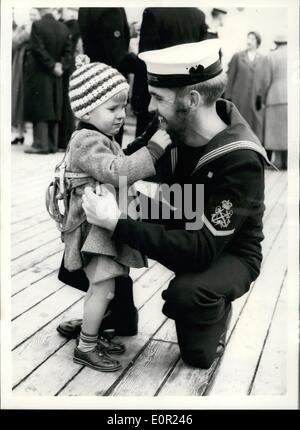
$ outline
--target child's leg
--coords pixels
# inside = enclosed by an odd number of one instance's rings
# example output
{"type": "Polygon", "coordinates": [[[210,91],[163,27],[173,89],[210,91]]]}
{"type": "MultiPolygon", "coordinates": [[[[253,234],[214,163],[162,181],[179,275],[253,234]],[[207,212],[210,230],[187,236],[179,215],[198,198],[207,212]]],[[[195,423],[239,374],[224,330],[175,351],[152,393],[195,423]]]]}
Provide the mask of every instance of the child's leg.
{"type": "Polygon", "coordinates": [[[98,335],[98,331],[107,307],[110,301],[114,297],[115,279],[113,278],[97,283],[90,283],[90,286],[85,298],[84,307],[83,321],[78,349],[86,352],[92,350],[97,345],[98,335]]]}

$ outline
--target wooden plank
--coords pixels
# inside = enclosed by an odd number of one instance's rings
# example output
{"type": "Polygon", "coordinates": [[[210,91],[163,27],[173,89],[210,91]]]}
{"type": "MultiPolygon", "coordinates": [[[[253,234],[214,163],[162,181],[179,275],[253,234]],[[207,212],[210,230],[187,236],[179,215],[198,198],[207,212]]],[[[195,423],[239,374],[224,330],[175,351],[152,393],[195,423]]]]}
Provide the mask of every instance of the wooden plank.
{"type": "Polygon", "coordinates": [[[23,314],[12,322],[12,347],[15,348],[56,317],[81,298],[85,294],[81,291],[67,286],[61,289],[37,305],[29,311],[23,314]]]}
{"type": "Polygon", "coordinates": [[[75,341],[70,341],[61,348],[45,363],[41,366],[14,390],[14,395],[58,395],[75,395],[79,396],[88,395],[104,395],[105,391],[120,377],[133,358],[139,351],[140,345],[145,343],[148,339],[146,336],[138,335],[131,338],[121,338],[126,344],[128,349],[119,359],[124,368],[117,372],[109,373],[97,372],[91,369],[84,367],[73,362],[73,353],[75,345],[75,341]],[[63,388],[68,381],[71,381],[64,390],[63,388]],[[55,378],[51,378],[51,374],[55,374],[55,378]]]}
{"type": "MultiPolygon", "coordinates": [[[[114,381],[115,382],[122,372],[115,372],[111,374],[98,373],[87,368],[85,368],[77,375],[82,366],[72,365],[72,352],[74,345],[67,344],[54,354],[27,378],[21,383],[18,389],[17,393],[33,392],[40,395],[54,395],[59,392],[62,395],[104,395],[114,381]],[[58,378],[51,377],[59,364],[66,371],[60,373],[58,378]]],[[[139,335],[134,337],[120,338],[127,345],[127,352],[121,359],[124,364],[124,371],[146,343],[151,335],[157,330],[165,319],[158,305],[161,304],[160,290],[155,295],[142,306],[139,315],[139,335]]],[[[18,358],[20,363],[22,359],[22,351],[18,358]]],[[[38,362],[35,356],[35,365],[38,362]]],[[[24,380],[24,371],[21,376],[24,380]]],[[[165,287],[161,284],[161,289],[165,287]]],[[[42,357],[45,357],[41,351],[42,357]]],[[[20,370],[19,372],[19,381],[20,379],[20,370]]],[[[145,301],[148,299],[146,295],[145,301]]],[[[18,349],[23,347],[21,345],[18,349]]]]}
{"type": "Polygon", "coordinates": [[[286,207],[287,191],[287,184],[285,181],[279,184],[278,184],[276,188],[268,195],[268,198],[265,198],[265,207],[266,205],[265,211],[263,217],[263,222],[264,228],[268,225],[270,216],[271,217],[273,217],[273,212],[276,207],[277,207],[279,200],[282,207],[286,207]]]}
{"type": "Polygon", "coordinates": [[[178,360],[179,354],[179,349],[177,344],[157,341],[151,341],[139,356],[133,367],[131,367],[111,393],[112,396],[130,396],[134,394],[136,396],[154,396],[159,388],[162,382],[167,376],[170,370],[178,360]]]}
{"type": "Polygon", "coordinates": [[[24,230],[28,228],[44,222],[49,221],[49,215],[46,210],[44,212],[39,215],[32,218],[27,219],[19,223],[12,225],[11,226],[11,234],[15,234],[24,230]]]}
{"type": "Polygon", "coordinates": [[[59,269],[62,259],[62,251],[61,251],[47,258],[26,270],[21,272],[16,275],[12,277],[11,284],[11,288],[13,295],[14,295],[26,288],[30,285],[36,282],[55,271],[59,269]]]}
{"type": "Polygon", "coordinates": [[[263,345],[276,302],[281,286],[287,266],[287,257],[285,253],[287,237],[285,226],[281,231],[271,251],[263,271],[255,285],[255,294],[251,293],[246,307],[239,320],[239,322],[226,349],[226,353],[218,368],[216,377],[209,391],[209,395],[218,395],[235,393],[236,395],[241,394],[247,395],[263,345]],[[278,259],[279,254],[283,257],[278,259]]]}
{"type": "Polygon", "coordinates": [[[28,339],[12,352],[13,378],[13,388],[18,384],[53,354],[63,345],[66,344],[67,340],[56,332],[56,327],[63,321],[80,318],[82,314],[83,304],[83,300],[79,300],[67,310],[58,316],[28,339]]]}
{"type": "Polygon", "coordinates": [[[17,232],[11,235],[11,243],[12,247],[13,247],[18,244],[28,240],[51,229],[56,228],[53,220],[49,218],[49,220],[37,225],[35,225],[24,230],[19,232],[17,232]]]}
{"type": "Polygon", "coordinates": [[[41,203],[37,206],[32,208],[25,208],[18,210],[20,211],[12,210],[11,213],[11,225],[13,225],[24,222],[28,219],[33,218],[39,216],[45,212],[47,213],[46,209],[45,205],[44,207],[41,203]]]}
{"type": "Polygon", "coordinates": [[[43,245],[36,249],[25,254],[12,262],[11,266],[11,270],[12,276],[35,265],[46,259],[48,257],[55,254],[63,249],[64,247],[59,237],[43,245]]]}
{"type": "Polygon", "coordinates": [[[286,176],[285,172],[281,171],[278,172],[274,171],[276,172],[271,172],[271,174],[269,176],[265,177],[265,194],[266,196],[272,191],[276,188],[277,185],[283,182],[283,178],[286,176]]]}
{"type": "Polygon", "coordinates": [[[14,319],[30,309],[37,304],[64,286],[64,284],[58,280],[56,271],[54,273],[44,278],[38,282],[31,285],[27,288],[22,291],[18,294],[13,296],[11,303],[12,315],[12,319],[14,319]]]}
{"type": "Polygon", "coordinates": [[[287,318],[287,278],[285,282],[279,298],[265,346],[262,355],[250,394],[253,395],[284,395],[286,392],[286,375],[287,335],[287,326],[286,322],[287,318]]]}
{"type": "Polygon", "coordinates": [[[52,225],[46,231],[18,244],[12,245],[11,256],[11,260],[13,261],[30,252],[40,248],[41,246],[46,244],[50,242],[55,239],[61,240],[59,231],[54,227],[56,226],[52,225]]]}

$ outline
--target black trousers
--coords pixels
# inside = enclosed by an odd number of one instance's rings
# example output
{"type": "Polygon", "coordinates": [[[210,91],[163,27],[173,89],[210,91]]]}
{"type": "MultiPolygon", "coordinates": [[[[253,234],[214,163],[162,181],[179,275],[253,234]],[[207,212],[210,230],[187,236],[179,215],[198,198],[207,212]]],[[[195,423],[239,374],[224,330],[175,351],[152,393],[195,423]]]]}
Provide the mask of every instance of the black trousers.
{"type": "Polygon", "coordinates": [[[58,122],[49,121],[47,122],[41,122],[33,123],[33,147],[40,150],[53,153],[57,151],[58,147],[58,122]]]}
{"type": "Polygon", "coordinates": [[[230,254],[223,254],[205,271],[201,273],[190,273],[178,274],[170,283],[167,289],[163,291],[162,296],[165,301],[162,312],[168,317],[175,320],[177,335],[182,358],[187,364],[202,368],[209,368],[214,360],[220,337],[225,330],[227,318],[232,301],[241,296],[249,290],[250,285],[253,280],[249,268],[237,257],[230,254]]]}

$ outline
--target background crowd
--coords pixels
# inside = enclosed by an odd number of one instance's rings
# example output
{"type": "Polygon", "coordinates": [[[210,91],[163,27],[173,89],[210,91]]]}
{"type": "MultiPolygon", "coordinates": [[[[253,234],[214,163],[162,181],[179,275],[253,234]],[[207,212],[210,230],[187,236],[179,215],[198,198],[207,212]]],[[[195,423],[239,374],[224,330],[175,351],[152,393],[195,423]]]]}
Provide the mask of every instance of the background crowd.
{"type": "MultiPolygon", "coordinates": [[[[78,53],[85,53],[94,61],[104,62],[118,69],[131,82],[130,109],[136,120],[136,135],[140,135],[152,119],[148,111],[149,98],[145,64],[136,56],[140,52],[218,37],[222,40],[222,59],[228,75],[228,83],[224,96],[236,105],[266,148],[275,165],[280,169],[287,169],[287,36],[284,12],[276,11],[261,12],[239,8],[231,9],[165,8],[127,9],[121,8],[35,8],[28,11],[28,17],[18,16],[16,9],[13,18],[12,60],[12,123],[13,131],[12,144],[23,144],[25,130],[32,124],[33,133],[32,144],[24,152],[46,154],[64,150],[76,125],[70,107],[68,96],[69,78],[75,68],[75,58],[78,53]],[[248,22],[243,28],[243,22],[248,22]]],[[[122,145],[122,128],[116,140],[122,145]]]]}

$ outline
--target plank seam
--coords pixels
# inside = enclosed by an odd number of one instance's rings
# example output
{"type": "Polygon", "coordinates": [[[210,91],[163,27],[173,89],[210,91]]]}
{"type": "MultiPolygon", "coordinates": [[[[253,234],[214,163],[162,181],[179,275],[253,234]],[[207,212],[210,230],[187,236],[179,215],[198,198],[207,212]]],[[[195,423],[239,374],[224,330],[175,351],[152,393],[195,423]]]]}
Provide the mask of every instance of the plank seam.
{"type": "MultiPolygon", "coordinates": [[[[174,370],[176,366],[179,362],[181,357],[181,354],[179,353],[177,358],[174,361],[173,365],[172,365],[159,386],[154,395],[154,397],[158,396],[159,392],[160,392],[171,374],[174,370]]],[[[174,345],[174,342],[167,342],[169,343],[173,343],[174,345]]],[[[166,343],[168,343],[165,341],[161,341],[166,343]]],[[[158,341],[157,339],[156,341],[158,341]]]]}
{"type": "Polygon", "coordinates": [[[62,289],[67,286],[67,284],[63,284],[63,285],[59,287],[59,288],[48,295],[44,297],[40,300],[25,310],[24,311],[13,318],[12,317],[11,321],[15,321],[16,320],[27,312],[35,307],[46,299],[50,297],[61,290],[62,289]]]}
{"type": "MultiPolygon", "coordinates": [[[[244,310],[255,287],[257,280],[258,282],[259,276],[252,284],[248,293],[248,295],[238,315],[234,325],[228,338],[226,342],[226,346],[229,342],[232,336],[240,318],[240,317],[244,310]]],[[[263,260],[262,267],[264,266],[268,256],[272,250],[272,248],[277,239],[286,220],[286,216],[285,216],[272,243],[267,254],[263,260]]],[[[217,366],[216,366],[209,378],[207,385],[203,393],[204,396],[209,395],[208,392],[210,388],[211,383],[216,376],[216,374],[217,366]]],[[[224,354],[226,353],[226,348],[225,349],[224,354]]],[[[221,357],[217,360],[219,360],[223,357],[221,357]]]]}
{"type": "Polygon", "coordinates": [[[21,378],[21,380],[14,385],[13,384],[12,390],[14,390],[16,388],[29,377],[33,373],[41,366],[53,355],[69,342],[71,340],[66,340],[65,343],[64,343],[61,345],[48,356],[40,363],[35,367],[25,376],[21,378]]]}
{"type": "Polygon", "coordinates": [[[257,373],[261,360],[265,347],[266,343],[268,339],[273,320],[276,309],[277,309],[279,300],[283,289],[284,283],[287,274],[287,270],[286,268],[282,281],[279,292],[272,314],[271,318],[262,347],[257,363],[255,367],[253,376],[248,390],[247,395],[251,395],[251,393],[253,386],[254,385],[257,373]]]}
{"type": "MultiPolygon", "coordinates": [[[[26,255],[31,253],[31,252],[36,250],[41,247],[42,246],[48,245],[53,242],[57,240],[58,238],[59,240],[59,236],[55,238],[50,240],[51,241],[45,242],[42,244],[38,246],[38,248],[34,248],[33,250],[29,250],[27,251],[23,254],[19,256],[12,259],[11,258],[11,262],[15,261],[20,258],[26,256],[26,255]]],[[[47,258],[49,257],[48,255],[47,258]]],[[[31,267],[33,266],[28,266],[31,267]]]]}
{"type": "Polygon", "coordinates": [[[45,324],[38,328],[38,330],[37,330],[24,339],[14,347],[12,348],[12,352],[13,351],[23,344],[26,341],[32,337],[37,333],[39,332],[45,327],[61,315],[77,303],[82,300],[83,300],[84,296],[82,296],[74,302],[69,306],[50,320],[45,324]]]}
{"type": "Polygon", "coordinates": [[[145,350],[153,339],[153,337],[161,328],[166,321],[167,319],[166,317],[165,319],[157,329],[155,333],[149,336],[148,340],[133,358],[129,363],[121,374],[111,386],[107,389],[103,395],[104,396],[110,396],[110,395],[118,385],[129,370],[132,366],[133,367],[136,362],[140,356],[145,350]]]}
{"type": "MultiPolygon", "coordinates": [[[[58,269],[48,269],[52,271],[50,272],[45,274],[40,278],[31,282],[26,286],[20,290],[14,293],[11,297],[13,297],[17,295],[21,292],[38,282],[39,282],[45,278],[51,275],[56,272],[58,272],[58,269]]],[[[31,266],[34,267],[36,266],[31,266]]]]}

